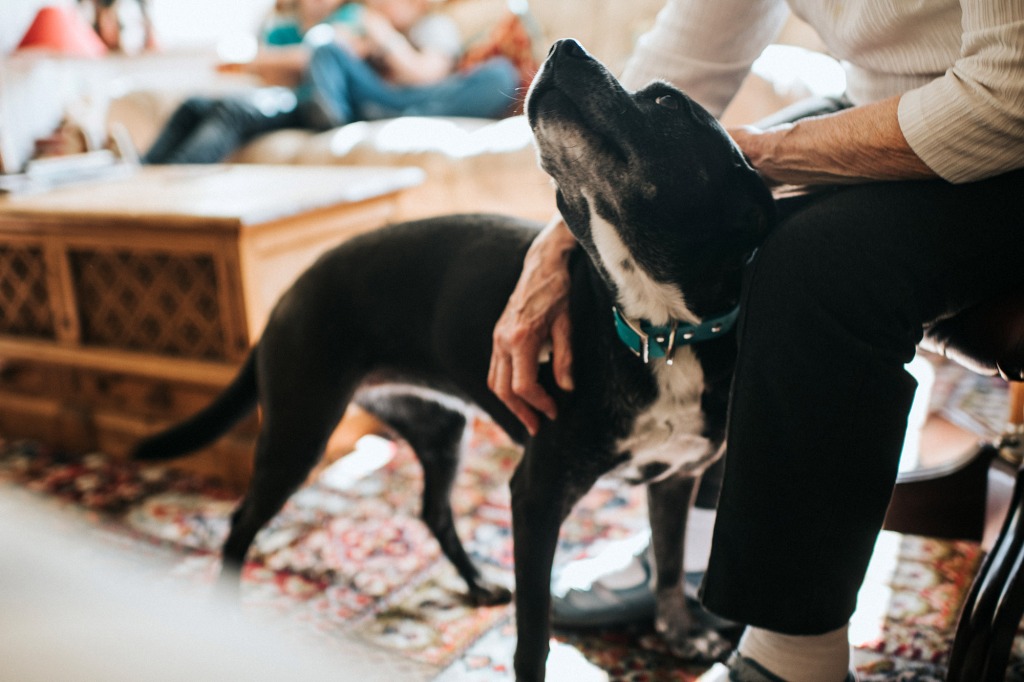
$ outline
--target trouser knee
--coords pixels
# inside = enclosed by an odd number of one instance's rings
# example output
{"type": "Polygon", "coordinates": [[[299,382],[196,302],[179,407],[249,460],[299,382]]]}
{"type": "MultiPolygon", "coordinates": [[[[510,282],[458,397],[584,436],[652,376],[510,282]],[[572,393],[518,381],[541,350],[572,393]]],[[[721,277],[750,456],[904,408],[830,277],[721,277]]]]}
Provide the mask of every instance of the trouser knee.
{"type": "Polygon", "coordinates": [[[911,358],[922,326],[911,281],[902,272],[899,264],[887,262],[885,255],[876,245],[858,243],[855,234],[842,235],[840,230],[798,216],[781,225],[765,242],[759,251],[749,272],[745,290],[746,321],[777,334],[798,336],[811,333],[825,325],[841,329],[850,337],[876,347],[892,349],[905,362],[911,358]]]}

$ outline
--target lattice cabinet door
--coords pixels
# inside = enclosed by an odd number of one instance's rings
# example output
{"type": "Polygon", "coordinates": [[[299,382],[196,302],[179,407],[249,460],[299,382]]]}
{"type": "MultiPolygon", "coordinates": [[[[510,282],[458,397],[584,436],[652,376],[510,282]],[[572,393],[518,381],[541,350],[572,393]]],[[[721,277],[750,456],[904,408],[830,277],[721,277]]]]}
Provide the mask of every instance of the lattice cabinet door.
{"type": "Polygon", "coordinates": [[[138,245],[128,246],[121,240],[66,237],[43,233],[39,236],[0,233],[0,340],[51,345],[67,349],[118,351],[195,361],[237,363],[250,347],[238,268],[237,242],[233,237],[184,235],[178,238],[140,239],[138,245]]]}
{"type": "Polygon", "coordinates": [[[111,248],[73,248],[68,253],[72,284],[75,291],[81,343],[85,345],[155,353],[171,356],[208,360],[228,360],[233,356],[224,327],[216,262],[211,254],[174,253],[163,251],[138,252],[111,248]]]}
{"type": "Polygon", "coordinates": [[[9,240],[0,241],[0,334],[36,339],[56,341],[57,333],[51,278],[53,269],[48,266],[45,248],[41,241],[9,240]]]}

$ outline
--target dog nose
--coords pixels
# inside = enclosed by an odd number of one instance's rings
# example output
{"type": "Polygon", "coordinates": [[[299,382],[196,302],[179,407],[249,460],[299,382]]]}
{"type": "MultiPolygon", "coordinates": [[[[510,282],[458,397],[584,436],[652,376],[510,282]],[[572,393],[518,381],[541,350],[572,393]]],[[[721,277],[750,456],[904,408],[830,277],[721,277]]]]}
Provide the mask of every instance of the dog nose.
{"type": "Polygon", "coordinates": [[[579,42],[573,39],[563,39],[555,43],[552,48],[550,54],[553,55],[556,53],[560,56],[570,57],[578,59],[583,58],[588,58],[589,55],[579,42]]]}

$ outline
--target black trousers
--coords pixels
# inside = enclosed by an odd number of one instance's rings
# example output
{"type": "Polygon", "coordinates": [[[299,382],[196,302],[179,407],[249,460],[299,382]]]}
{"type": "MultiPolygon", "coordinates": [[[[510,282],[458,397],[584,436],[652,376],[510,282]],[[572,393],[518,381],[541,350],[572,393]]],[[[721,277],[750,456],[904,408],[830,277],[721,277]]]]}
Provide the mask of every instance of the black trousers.
{"type": "Polygon", "coordinates": [[[789,634],[819,634],[847,624],[893,489],[909,411],[916,385],[903,367],[914,355],[925,325],[1013,287],[1024,287],[1024,171],[1015,171],[995,178],[963,185],[932,181],[867,184],[827,190],[808,197],[780,201],[781,221],[754,259],[748,275],[739,325],[739,356],[733,387],[724,478],[703,598],[706,608],[729,619],[789,634]]]}

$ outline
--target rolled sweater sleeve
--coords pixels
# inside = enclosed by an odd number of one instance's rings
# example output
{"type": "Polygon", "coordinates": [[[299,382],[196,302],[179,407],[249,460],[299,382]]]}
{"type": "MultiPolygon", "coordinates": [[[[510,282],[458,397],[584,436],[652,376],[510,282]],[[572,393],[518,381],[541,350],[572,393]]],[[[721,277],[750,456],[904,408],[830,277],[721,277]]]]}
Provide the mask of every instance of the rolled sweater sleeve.
{"type": "Polygon", "coordinates": [[[786,3],[782,0],[669,0],[657,16],[654,27],[638,39],[636,47],[623,72],[621,80],[628,89],[638,89],[653,80],[666,80],[680,88],[716,116],[720,116],[738,90],[752,63],[778,34],[789,13],[786,3]]]}
{"type": "Polygon", "coordinates": [[[944,75],[923,86],[904,93],[900,100],[898,112],[900,127],[909,145],[925,164],[943,178],[954,183],[975,181],[1024,166],[1024,3],[986,0],[961,0],[963,35],[960,57],[944,75]]]}

